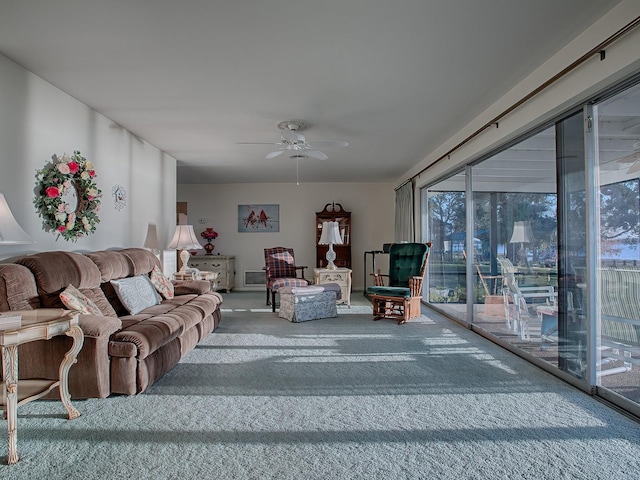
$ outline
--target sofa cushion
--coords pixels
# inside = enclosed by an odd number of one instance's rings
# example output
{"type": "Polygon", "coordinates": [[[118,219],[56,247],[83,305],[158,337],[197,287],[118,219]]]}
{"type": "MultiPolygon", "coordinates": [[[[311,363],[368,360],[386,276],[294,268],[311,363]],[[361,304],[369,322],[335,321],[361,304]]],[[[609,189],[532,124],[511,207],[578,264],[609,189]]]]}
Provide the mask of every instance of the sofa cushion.
{"type": "Polygon", "coordinates": [[[154,266],[160,266],[159,260],[151,251],[141,248],[129,248],[118,251],[129,258],[133,266],[133,275],[147,275],[152,271],[154,266]]]}
{"type": "Polygon", "coordinates": [[[95,264],[84,255],[70,252],[53,251],[55,252],[43,252],[20,258],[15,263],[28,267],[35,279],[42,306],[46,308],[64,308],[59,296],[60,292],[70,284],[81,290],[89,288],[95,288],[100,286],[100,272],[95,264]]]}
{"type": "Polygon", "coordinates": [[[159,293],[166,299],[170,299],[174,297],[174,286],[157,265],[154,265],[152,272],[150,274],[150,278],[151,282],[159,293]]]}
{"type": "Polygon", "coordinates": [[[205,280],[187,280],[185,281],[179,281],[175,282],[174,287],[175,295],[178,296],[193,294],[201,294],[208,293],[211,289],[211,285],[209,281],[205,280]]]}
{"type": "Polygon", "coordinates": [[[101,282],[104,283],[114,279],[124,278],[129,276],[133,276],[134,269],[130,259],[118,251],[107,250],[109,251],[104,251],[94,252],[86,254],[86,257],[90,259],[97,267],[101,275],[101,282]]]}
{"type": "Polygon", "coordinates": [[[81,314],[102,315],[102,313],[96,304],[85,295],[72,285],[68,285],[67,288],[60,293],[60,298],[63,303],[68,309],[80,312],[81,314]]]}
{"type": "Polygon", "coordinates": [[[40,302],[34,277],[30,270],[22,265],[12,264],[0,264],[0,311],[17,310],[27,310],[40,307],[40,302]]]}
{"type": "Polygon", "coordinates": [[[178,320],[169,314],[152,317],[145,315],[125,317],[121,318],[123,328],[112,335],[109,347],[109,351],[110,355],[121,356],[134,356],[142,360],[154,352],[175,339],[183,332],[183,326],[178,320]],[[135,345],[135,349],[122,343],[135,345]]]}
{"type": "Polygon", "coordinates": [[[160,299],[154,287],[146,275],[138,275],[138,276],[115,280],[110,282],[113,286],[119,299],[130,314],[134,315],[149,307],[156,305],[160,303],[160,299]]]}

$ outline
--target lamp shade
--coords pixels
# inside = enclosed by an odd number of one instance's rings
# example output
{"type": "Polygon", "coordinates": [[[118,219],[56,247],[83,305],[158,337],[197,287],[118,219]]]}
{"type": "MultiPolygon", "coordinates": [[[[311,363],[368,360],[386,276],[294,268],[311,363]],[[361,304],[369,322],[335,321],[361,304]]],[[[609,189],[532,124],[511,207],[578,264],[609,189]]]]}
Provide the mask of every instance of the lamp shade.
{"type": "Polygon", "coordinates": [[[339,229],[339,222],[323,222],[322,227],[322,231],[320,239],[318,243],[322,245],[343,244],[339,229]]]}
{"type": "Polygon", "coordinates": [[[198,250],[203,248],[197,239],[192,225],[177,225],[174,235],[168,247],[170,249],[180,250],[181,267],[178,273],[185,274],[188,266],[189,252],[188,250],[198,250]]]}
{"type": "Polygon", "coordinates": [[[155,224],[149,224],[146,237],[143,246],[148,249],[156,253],[160,250],[157,231],[157,228],[155,224]]]}
{"type": "Polygon", "coordinates": [[[324,245],[329,245],[329,248],[326,254],[327,264],[327,269],[335,269],[337,268],[334,262],[336,258],[336,254],[333,249],[333,244],[343,244],[339,229],[339,223],[334,221],[335,222],[323,222],[321,236],[317,244],[324,245]]]}
{"type": "Polygon", "coordinates": [[[168,247],[170,249],[182,250],[183,249],[190,250],[203,249],[196,236],[192,225],[177,225],[172,239],[168,247]]]}
{"type": "Polygon", "coordinates": [[[3,194],[0,192],[0,244],[25,244],[36,243],[20,226],[15,219],[9,207],[3,194]]]}
{"type": "Polygon", "coordinates": [[[531,230],[531,226],[529,221],[515,221],[514,224],[513,233],[509,243],[531,243],[533,240],[533,235],[531,230]]]}

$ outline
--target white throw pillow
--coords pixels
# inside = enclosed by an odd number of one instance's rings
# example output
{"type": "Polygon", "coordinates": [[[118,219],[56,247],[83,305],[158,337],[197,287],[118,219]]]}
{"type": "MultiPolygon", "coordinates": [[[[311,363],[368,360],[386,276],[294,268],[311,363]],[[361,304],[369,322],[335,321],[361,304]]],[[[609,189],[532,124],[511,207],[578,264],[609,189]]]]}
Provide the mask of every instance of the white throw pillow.
{"type": "Polygon", "coordinates": [[[161,300],[155,288],[147,276],[142,275],[116,280],[110,282],[113,286],[116,293],[121,302],[128,312],[133,315],[138,313],[146,308],[159,304],[161,300]]]}

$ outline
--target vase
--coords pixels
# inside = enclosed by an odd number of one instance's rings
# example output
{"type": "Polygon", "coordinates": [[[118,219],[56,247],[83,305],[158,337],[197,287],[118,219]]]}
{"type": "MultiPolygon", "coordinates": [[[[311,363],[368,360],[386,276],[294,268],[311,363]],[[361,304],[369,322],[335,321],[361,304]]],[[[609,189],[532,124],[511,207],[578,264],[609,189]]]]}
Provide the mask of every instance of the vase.
{"type": "Polygon", "coordinates": [[[206,252],[207,255],[211,255],[215,247],[211,242],[210,240],[207,240],[207,242],[204,246],[204,248],[206,252]]]}

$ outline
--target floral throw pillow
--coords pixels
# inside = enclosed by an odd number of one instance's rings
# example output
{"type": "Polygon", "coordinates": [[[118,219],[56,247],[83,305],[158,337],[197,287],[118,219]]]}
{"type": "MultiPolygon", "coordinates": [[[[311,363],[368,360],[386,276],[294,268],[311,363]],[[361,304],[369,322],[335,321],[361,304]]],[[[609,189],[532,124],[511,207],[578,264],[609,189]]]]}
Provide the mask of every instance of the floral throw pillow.
{"type": "Polygon", "coordinates": [[[174,298],[175,293],[174,286],[168,278],[164,274],[156,264],[150,274],[151,282],[159,293],[166,299],[170,299],[174,298]]]}
{"type": "Polygon", "coordinates": [[[68,309],[80,312],[82,314],[98,315],[102,316],[103,314],[94,302],[72,285],[69,285],[59,296],[62,302],[68,309]]]}

